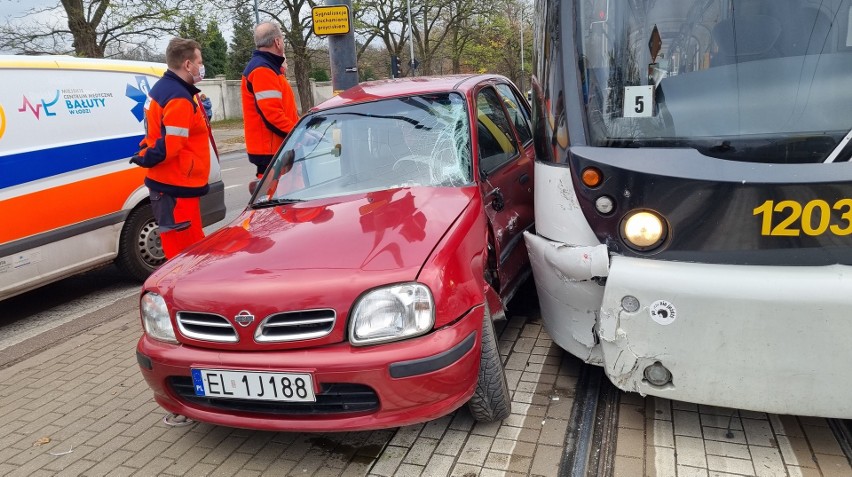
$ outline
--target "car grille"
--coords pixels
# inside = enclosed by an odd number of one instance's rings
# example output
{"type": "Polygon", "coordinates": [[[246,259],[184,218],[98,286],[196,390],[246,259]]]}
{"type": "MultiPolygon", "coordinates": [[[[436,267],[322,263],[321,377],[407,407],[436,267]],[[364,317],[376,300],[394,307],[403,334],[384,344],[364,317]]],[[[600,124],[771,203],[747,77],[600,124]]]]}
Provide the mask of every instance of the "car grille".
{"type": "Polygon", "coordinates": [[[184,336],[194,339],[206,341],[232,343],[238,342],[238,336],[232,324],[223,316],[210,313],[188,312],[177,312],[177,318],[178,328],[184,336]]]}
{"type": "Polygon", "coordinates": [[[279,313],[271,315],[264,319],[255,333],[255,341],[262,343],[295,341],[321,338],[331,333],[335,323],[336,315],[333,309],[320,309],[318,310],[310,310],[279,313]]]}
{"type": "Polygon", "coordinates": [[[279,402],[237,399],[210,398],[198,396],[194,393],[192,378],[183,376],[173,376],[168,378],[169,385],[173,391],[184,400],[194,404],[226,411],[236,411],[275,415],[307,415],[352,413],[373,411],[378,409],[379,405],[378,397],[373,389],[365,385],[348,383],[322,383],[320,392],[316,394],[317,402],[279,402]]]}

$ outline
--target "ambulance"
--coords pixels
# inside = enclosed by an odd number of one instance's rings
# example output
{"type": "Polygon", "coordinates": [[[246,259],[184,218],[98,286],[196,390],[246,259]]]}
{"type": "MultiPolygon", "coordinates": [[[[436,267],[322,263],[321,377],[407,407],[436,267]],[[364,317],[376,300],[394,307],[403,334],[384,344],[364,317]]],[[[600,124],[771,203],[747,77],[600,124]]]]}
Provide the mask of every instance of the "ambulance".
{"type": "MultiPolygon", "coordinates": [[[[0,56],[0,301],[51,282],[112,262],[134,279],[143,280],[165,260],[149,201],[149,193],[143,182],[146,170],[129,163],[144,134],[144,115],[147,93],[167,68],[164,64],[142,62],[76,58],[65,56],[0,56]]],[[[202,200],[202,215],[205,226],[223,219],[225,215],[224,191],[218,159],[211,137],[210,192],[202,200]]]]}

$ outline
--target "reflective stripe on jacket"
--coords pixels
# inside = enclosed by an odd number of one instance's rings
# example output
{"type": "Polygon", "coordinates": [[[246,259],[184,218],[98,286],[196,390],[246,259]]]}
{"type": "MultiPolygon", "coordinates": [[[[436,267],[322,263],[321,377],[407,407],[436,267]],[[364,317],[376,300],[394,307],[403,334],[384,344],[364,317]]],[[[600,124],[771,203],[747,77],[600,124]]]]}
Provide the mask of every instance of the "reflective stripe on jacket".
{"type": "Polygon", "coordinates": [[[255,50],[242,76],[242,102],[246,147],[247,152],[252,163],[267,162],[278,149],[298,120],[298,114],[293,92],[281,69],[284,58],[271,53],[255,50]]]}
{"type": "Polygon", "coordinates": [[[146,110],[146,136],[141,143],[140,166],[149,167],[145,183],[149,189],[168,194],[174,197],[197,197],[207,193],[211,159],[209,132],[204,111],[197,103],[195,98],[199,90],[182,79],[171,71],[167,71],[164,75],[151,89],[149,95],[150,100],[146,110]]]}

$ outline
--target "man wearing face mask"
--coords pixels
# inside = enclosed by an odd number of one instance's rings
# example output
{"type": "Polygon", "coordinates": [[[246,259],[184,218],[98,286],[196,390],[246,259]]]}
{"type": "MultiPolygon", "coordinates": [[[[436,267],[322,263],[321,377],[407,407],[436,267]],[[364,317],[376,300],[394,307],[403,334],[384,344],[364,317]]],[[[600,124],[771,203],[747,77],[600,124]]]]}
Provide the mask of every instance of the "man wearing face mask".
{"type": "Polygon", "coordinates": [[[273,156],[298,120],[298,115],[294,94],[285,76],[287,65],[284,53],[284,39],[280,28],[276,23],[264,22],[255,27],[254,39],[257,48],[254,52],[242,75],[242,102],[246,148],[249,159],[257,168],[257,178],[261,177],[273,156]]]}
{"type": "Polygon", "coordinates": [[[204,109],[198,103],[196,99],[200,90],[193,85],[203,80],[204,67],[199,43],[191,39],[173,38],[166,48],[166,61],[168,69],[150,90],[145,115],[146,135],[140,145],[140,152],[132,158],[131,162],[148,169],[145,183],[149,190],[153,214],[158,223],[162,245],[166,258],[171,258],[204,237],[201,220],[200,198],[209,191],[208,180],[211,164],[209,133],[204,109]]]}

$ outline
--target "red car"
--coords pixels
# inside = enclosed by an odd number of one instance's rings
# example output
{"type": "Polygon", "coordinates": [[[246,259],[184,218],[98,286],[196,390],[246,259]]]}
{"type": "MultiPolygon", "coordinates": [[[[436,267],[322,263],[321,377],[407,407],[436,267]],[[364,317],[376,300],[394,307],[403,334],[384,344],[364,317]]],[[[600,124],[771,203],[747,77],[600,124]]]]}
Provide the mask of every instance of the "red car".
{"type": "Polygon", "coordinates": [[[167,410],[203,422],[242,428],[295,431],[346,431],[401,426],[438,418],[468,403],[476,420],[503,420],[510,412],[510,398],[492,322],[530,271],[522,232],[533,227],[533,150],[527,103],[507,78],[491,75],[377,81],[361,84],[311,110],[297,125],[258,184],[247,209],[235,221],[162,266],[144,284],[140,303],[144,333],[137,346],[138,364],[158,403],[167,410]]]}

